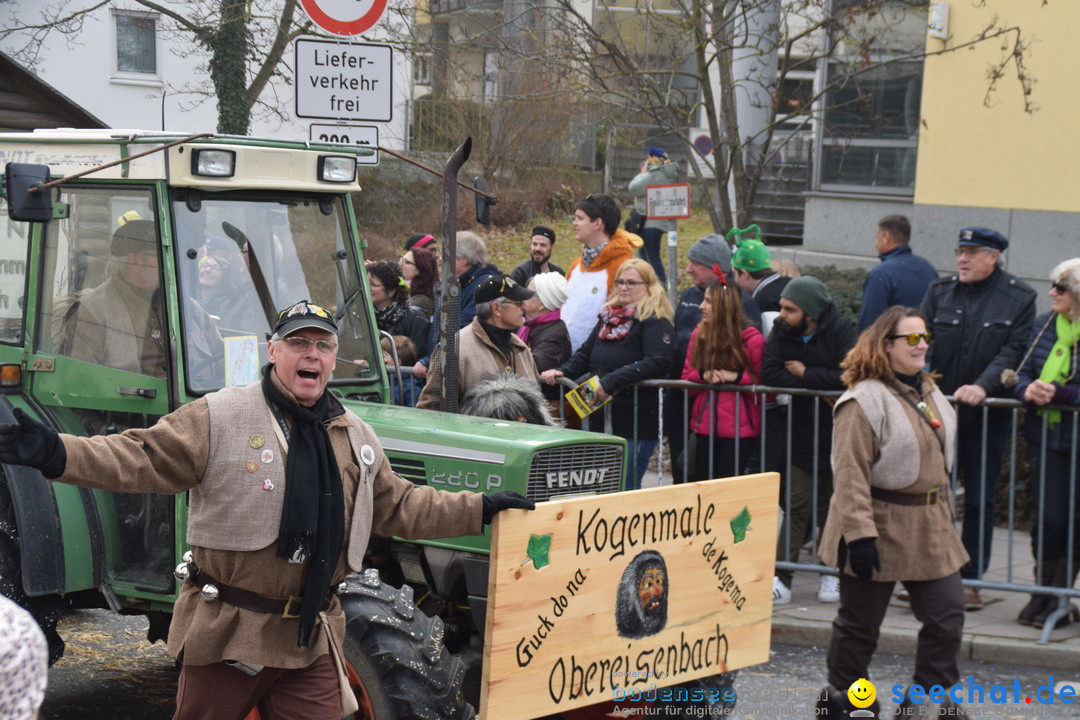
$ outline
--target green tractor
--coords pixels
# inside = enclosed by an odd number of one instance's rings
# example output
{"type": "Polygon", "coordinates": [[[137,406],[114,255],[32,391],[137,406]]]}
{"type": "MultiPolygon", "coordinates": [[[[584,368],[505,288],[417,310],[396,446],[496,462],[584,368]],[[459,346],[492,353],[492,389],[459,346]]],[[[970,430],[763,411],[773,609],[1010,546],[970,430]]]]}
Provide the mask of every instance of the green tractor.
{"type": "MultiPolygon", "coordinates": [[[[329,389],[375,428],[396,472],[413,482],[459,492],[517,491],[539,502],[568,493],[620,491],[626,443],[619,438],[388,405],[389,384],[367,291],[361,227],[349,195],[359,191],[356,157],[367,151],[327,145],[230,137],[51,129],[23,134],[0,134],[0,159],[6,166],[0,233],[0,422],[12,422],[15,407],[67,434],[107,434],[147,425],[181,405],[225,386],[252,383],[266,360],[265,341],[276,309],[303,298],[336,311],[341,329],[339,360],[329,389]],[[200,273],[214,243],[227,250],[233,296],[208,297],[200,286],[200,273]],[[116,228],[130,222],[152,223],[157,243],[137,253],[110,247],[116,228]]],[[[186,551],[187,496],[127,495],[50,483],[29,467],[1,466],[0,471],[0,591],[32,612],[48,636],[52,662],[64,654],[56,623],[66,608],[99,608],[148,616],[150,642],[167,637],[171,608],[181,585],[173,571],[186,551]]],[[[469,718],[479,695],[487,592],[488,538],[481,536],[420,542],[373,538],[365,572],[351,577],[343,603],[349,622],[345,649],[363,718],[469,718]]]]}

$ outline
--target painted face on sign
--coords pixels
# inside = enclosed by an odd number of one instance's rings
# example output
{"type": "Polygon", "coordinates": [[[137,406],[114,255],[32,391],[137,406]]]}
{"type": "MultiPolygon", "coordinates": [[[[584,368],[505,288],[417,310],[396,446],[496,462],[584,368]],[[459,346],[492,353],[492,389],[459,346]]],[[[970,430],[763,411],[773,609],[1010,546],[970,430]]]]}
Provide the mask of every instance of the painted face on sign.
{"type": "Polygon", "coordinates": [[[656,567],[646,568],[638,586],[638,592],[644,614],[650,615],[659,611],[662,606],[662,602],[665,591],[666,579],[663,569],[656,567]]]}
{"type": "Polygon", "coordinates": [[[636,639],[647,637],[661,632],[666,627],[669,586],[665,560],[661,554],[653,550],[647,550],[638,554],[624,570],[616,594],[615,618],[617,632],[620,637],[636,639]]]}

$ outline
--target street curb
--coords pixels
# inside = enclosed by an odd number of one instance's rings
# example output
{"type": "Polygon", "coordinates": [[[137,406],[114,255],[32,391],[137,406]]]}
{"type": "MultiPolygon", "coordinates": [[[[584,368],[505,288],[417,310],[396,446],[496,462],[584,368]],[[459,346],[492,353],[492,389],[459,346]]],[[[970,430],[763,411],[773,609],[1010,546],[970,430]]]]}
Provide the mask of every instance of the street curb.
{"type": "MultiPolygon", "coordinates": [[[[1019,664],[1058,670],[1080,670],[1080,656],[1074,646],[1053,643],[1042,645],[1033,641],[1025,641],[979,634],[964,633],[960,653],[961,657],[984,662],[1019,664]]],[[[827,648],[831,637],[831,621],[801,620],[774,617],[772,623],[772,642],[782,644],[827,648]]],[[[883,653],[914,656],[916,647],[916,638],[913,633],[889,628],[882,628],[877,650],[883,653]]]]}

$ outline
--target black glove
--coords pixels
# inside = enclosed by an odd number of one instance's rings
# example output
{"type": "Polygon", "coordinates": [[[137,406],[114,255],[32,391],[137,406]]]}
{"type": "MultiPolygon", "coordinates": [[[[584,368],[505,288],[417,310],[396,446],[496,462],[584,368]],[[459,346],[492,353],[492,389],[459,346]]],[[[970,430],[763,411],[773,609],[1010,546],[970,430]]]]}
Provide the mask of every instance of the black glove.
{"type": "Polygon", "coordinates": [[[482,516],[484,525],[490,524],[495,514],[503,510],[513,508],[531,510],[535,509],[535,502],[515,492],[509,491],[503,491],[483,496],[483,503],[482,516]]]}
{"type": "Polygon", "coordinates": [[[851,542],[848,547],[849,560],[852,570],[858,579],[865,581],[871,580],[874,570],[881,571],[881,564],[876,545],[876,538],[862,538],[851,542]]]}
{"type": "Polygon", "coordinates": [[[54,478],[63,474],[66,464],[66,452],[57,432],[31,418],[20,408],[15,408],[14,413],[17,423],[0,423],[0,462],[28,466],[39,469],[46,478],[54,478]]]}

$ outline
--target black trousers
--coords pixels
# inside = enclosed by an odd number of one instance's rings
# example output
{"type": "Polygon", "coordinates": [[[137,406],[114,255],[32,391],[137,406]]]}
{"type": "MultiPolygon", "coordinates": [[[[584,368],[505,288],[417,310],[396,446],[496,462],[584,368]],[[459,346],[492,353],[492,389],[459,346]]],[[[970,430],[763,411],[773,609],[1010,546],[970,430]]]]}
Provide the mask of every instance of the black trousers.
{"type": "MultiPolygon", "coordinates": [[[[913,682],[928,688],[937,683],[947,688],[959,682],[958,658],[964,620],[963,585],[958,571],[944,578],[928,581],[904,581],[915,616],[923,625],[918,635],[913,682]]],[[[881,625],[896,582],[865,581],[840,573],[840,607],[833,623],[833,630],[827,654],[828,681],[834,687],[845,690],[859,678],[868,678],[868,669],[879,639],[881,625]]]]}

